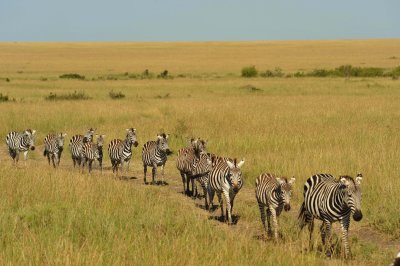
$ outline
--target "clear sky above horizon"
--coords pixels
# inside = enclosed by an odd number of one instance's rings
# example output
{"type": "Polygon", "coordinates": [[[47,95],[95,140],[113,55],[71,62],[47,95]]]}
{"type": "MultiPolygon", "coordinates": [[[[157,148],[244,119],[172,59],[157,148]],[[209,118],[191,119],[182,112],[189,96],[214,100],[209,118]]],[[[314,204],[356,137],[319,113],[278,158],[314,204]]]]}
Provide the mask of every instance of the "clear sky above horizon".
{"type": "Polygon", "coordinates": [[[233,0],[185,0],[141,0],[116,0],[112,1],[96,0],[0,0],[0,41],[195,41],[280,40],[337,39],[400,38],[400,0],[339,0],[333,1],[311,0],[288,0],[284,1],[252,0],[245,1],[233,0]]]}

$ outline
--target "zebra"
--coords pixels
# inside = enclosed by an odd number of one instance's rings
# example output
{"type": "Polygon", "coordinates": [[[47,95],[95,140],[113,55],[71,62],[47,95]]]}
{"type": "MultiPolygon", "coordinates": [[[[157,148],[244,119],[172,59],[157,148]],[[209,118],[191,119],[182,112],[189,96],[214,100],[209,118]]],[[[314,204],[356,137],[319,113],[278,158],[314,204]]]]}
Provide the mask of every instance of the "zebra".
{"type": "MultiPolygon", "coordinates": [[[[302,204],[298,218],[299,222],[300,230],[308,224],[310,235],[310,248],[311,246],[311,240],[314,227],[314,218],[322,220],[321,231],[322,244],[325,246],[330,244],[331,224],[336,221],[340,222],[342,233],[342,241],[344,246],[345,258],[349,257],[350,252],[348,240],[348,233],[350,222],[350,214],[355,221],[360,221],[363,216],[361,210],[361,182],[363,178],[362,174],[358,174],[355,180],[349,176],[341,176],[337,181],[334,176],[330,174],[317,174],[307,179],[304,188],[304,201],[302,204]]],[[[330,245],[326,252],[327,256],[331,256],[330,245]]]]}
{"type": "Polygon", "coordinates": [[[56,168],[56,162],[59,167],[61,155],[63,150],[64,142],[64,137],[68,134],[60,132],[62,133],[54,134],[49,134],[45,137],[44,142],[45,147],[43,155],[48,157],[47,158],[50,166],[50,157],[52,162],[54,168],[56,168]]]}
{"type": "Polygon", "coordinates": [[[6,137],[6,143],[8,147],[9,151],[9,154],[13,160],[15,164],[19,161],[19,154],[20,152],[24,152],[24,159],[27,160],[27,156],[29,149],[34,150],[35,150],[35,136],[36,130],[28,129],[22,132],[17,132],[13,131],[8,133],[6,137]]]}
{"type": "Polygon", "coordinates": [[[227,217],[228,223],[230,226],[232,223],[232,219],[231,215],[233,208],[234,199],[236,195],[243,186],[243,181],[242,174],[240,169],[243,165],[245,161],[241,160],[238,164],[236,158],[232,161],[220,157],[215,159],[212,170],[208,176],[208,180],[210,187],[209,191],[210,195],[210,201],[212,206],[213,197],[215,192],[217,194],[221,210],[221,216],[225,222],[227,217]],[[226,217],[225,217],[223,209],[222,192],[225,198],[226,204],[226,217]]]}
{"type": "Polygon", "coordinates": [[[278,237],[278,223],[277,218],[283,210],[288,211],[290,210],[290,202],[292,190],[292,186],[295,181],[294,177],[288,181],[287,178],[280,178],[268,173],[264,173],[257,177],[256,182],[256,188],[255,192],[260,211],[261,219],[265,232],[267,232],[267,228],[265,222],[265,206],[267,210],[268,234],[272,235],[270,220],[271,215],[274,227],[274,236],[277,241],[278,237]]]}
{"type": "Polygon", "coordinates": [[[190,139],[190,146],[183,148],[178,151],[176,162],[176,166],[180,173],[182,178],[183,188],[184,194],[189,195],[196,196],[197,192],[196,185],[194,181],[190,176],[191,168],[195,159],[200,157],[200,152],[206,152],[206,144],[207,142],[199,138],[197,139],[190,139]],[[192,185],[192,190],[190,193],[189,186],[190,181],[192,185]]]}
{"type": "Polygon", "coordinates": [[[391,266],[400,266],[400,252],[399,252],[396,257],[392,264],[389,265],[391,266]]]}
{"type": "Polygon", "coordinates": [[[83,173],[86,162],[88,163],[89,174],[91,172],[92,168],[92,164],[94,160],[98,160],[100,158],[99,153],[98,145],[92,142],[86,142],[82,144],[81,155],[82,169],[82,173],[83,173]]]}
{"type": "Polygon", "coordinates": [[[161,184],[165,184],[164,181],[164,170],[165,164],[167,160],[167,156],[170,152],[168,144],[168,138],[169,136],[164,133],[162,134],[158,135],[156,141],[149,141],[144,144],[142,151],[142,159],[144,171],[144,184],[147,184],[146,180],[147,168],[148,166],[152,167],[152,185],[156,184],[155,180],[157,173],[157,166],[161,166],[162,181],[161,184]]]}
{"type": "Polygon", "coordinates": [[[129,169],[129,163],[132,157],[132,146],[137,147],[138,145],[136,133],[136,128],[130,128],[126,129],[127,133],[125,140],[117,139],[112,139],[108,146],[108,151],[109,157],[111,161],[113,173],[118,174],[118,166],[120,163],[123,171],[123,165],[127,162],[127,167],[126,171],[130,170],[129,169]]]}
{"type": "Polygon", "coordinates": [[[103,153],[104,137],[107,135],[98,135],[97,139],[97,143],[96,143],[98,151],[99,157],[97,160],[98,160],[100,168],[101,173],[102,171],[102,165],[103,157],[103,153]]]}
{"type": "Polygon", "coordinates": [[[190,175],[193,180],[196,179],[200,184],[203,189],[205,201],[205,205],[204,205],[206,210],[209,210],[209,200],[208,202],[209,194],[208,175],[210,171],[211,173],[212,167],[212,160],[210,156],[206,153],[201,153],[199,158],[194,160],[194,162],[191,168],[191,172],[190,175]]]}
{"type": "Polygon", "coordinates": [[[76,164],[81,165],[81,157],[82,145],[87,142],[92,142],[94,133],[96,129],[91,128],[89,129],[88,129],[85,135],[75,135],[71,137],[69,144],[69,146],[73,162],[73,165],[75,168],[76,164]]]}

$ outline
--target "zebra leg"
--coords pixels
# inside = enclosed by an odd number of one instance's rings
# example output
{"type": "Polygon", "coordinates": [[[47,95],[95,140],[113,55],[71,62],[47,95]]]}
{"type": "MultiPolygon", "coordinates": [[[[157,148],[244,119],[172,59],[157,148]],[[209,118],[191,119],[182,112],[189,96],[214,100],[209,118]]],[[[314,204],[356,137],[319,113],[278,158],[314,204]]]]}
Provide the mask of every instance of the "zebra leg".
{"type": "Polygon", "coordinates": [[[231,201],[229,196],[229,192],[225,192],[224,190],[224,194],[226,202],[226,209],[228,221],[228,225],[231,225],[232,224],[231,209],[231,201]]]}
{"type": "Polygon", "coordinates": [[[274,208],[270,206],[269,210],[272,217],[273,224],[274,230],[274,236],[275,240],[278,240],[278,228],[279,230],[278,226],[277,217],[275,208],[274,208]]]}
{"type": "Polygon", "coordinates": [[[55,161],[55,156],[56,155],[52,154],[52,163],[54,168],[56,168],[55,161]]]}
{"type": "Polygon", "coordinates": [[[184,173],[181,171],[180,170],[181,178],[182,178],[183,190],[184,194],[187,194],[186,185],[185,187],[186,182],[186,178],[184,173]]]}
{"type": "Polygon", "coordinates": [[[348,240],[348,232],[350,220],[349,217],[344,219],[343,219],[340,221],[342,233],[342,240],[344,252],[344,255],[345,259],[348,259],[351,254],[350,251],[348,240]]]}
{"type": "Polygon", "coordinates": [[[50,165],[50,156],[49,152],[47,152],[45,151],[46,156],[48,160],[48,164],[50,165]]]}
{"type": "Polygon", "coordinates": [[[210,185],[207,187],[207,191],[209,196],[209,203],[210,209],[208,210],[212,211],[214,208],[213,202],[214,198],[215,192],[210,185]]]}
{"type": "Polygon", "coordinates": [[[207,189],[207,185],[203,183],[202,185],[205,201],[205,209],[208,210],[209,210],[208,196],[207,189]]]}
{"type": "Polygon", "coordinates": [[[164,170],[165,164],[161,165],[161,175],[162,179],[161,184],[164,185],[165,184],[164,181],[164,170]]]}
{"type": "Polygon", "coordinates": [[[312,236],[314,228],[314,217],[311,217],[311,218],[308,225],[309,233],[310,233],[309,238],[309,249],[311,250],[313,249],[312,236]]]}
{"type": "Polygon", "coordinates": [[[270,221],[271,219],[271,212],[269,207],[267,207],[267,218],[268,232],[268,236],[272,236],[272,230],[270,221]]]}
{"type": "Polygon", "coordinates": [[[331,223],[328,221],[323,221],[323,223],[321,226],[321,236],[323,245],[326,251],[326,255],[329,257],[331,257],[331,244],[330,246],[331,241],[330,236],[331,238],[331,223]]]}
{"type": "Polygon", "coordinates": [[[25,151],[24,154],[24,160],[27,160],[28,156],[27,158],[28,154],[28,151],[25,151]]]}
{"type": "Polygon", "coordinates": [[[187,174],[185,174],[186,178],[186,187],[187,195],[189,196],[193,195],[193,191],[191,192],[189,188],[190,186],[189,187],[190,179],[191,179],[189,175],[187,174]]]}
{"type": "Polygon", "coordinates": [[[264,228],[264,232],[267,232],[267,230],[265,222],[265,208],[264,204],[263,204],[260,202],[258,202],[260,213],[261,220],[264,228]]]}
{"type": "Polygon", "coordinates": [[[90,173],[92,169],[92,165],[93,161],[91,160],[90,159],[88,163],[89,173],[90,173]]]}
{"type": "Polygon", "coordinates": [[[220,192],[218,193],[217,191],[217,195],[221,211],[221,217],[223,222],[225,222],[225,215],[223,209],[223,203],[222,196],[220,192]]]}
{"type": "Polygon", "coordinates": [[[157,167],[157,165],[153,165],[152,168],[152,185],[155,185],[156,183],[157,167]]]}
{"type": "Polygon", "coordinates": [[[147,184],[146,179],[147,169],[147,165],[144,164],[143,166],[144,170],[144,184],[147,184]]]}
{"type": "Polygon", "coordinates": [[[190,179],[192,187],[192,197],[195,198],[196,198],[198,194],[197,187],[195,180],[193,177],[190,177],[190,179]]]}

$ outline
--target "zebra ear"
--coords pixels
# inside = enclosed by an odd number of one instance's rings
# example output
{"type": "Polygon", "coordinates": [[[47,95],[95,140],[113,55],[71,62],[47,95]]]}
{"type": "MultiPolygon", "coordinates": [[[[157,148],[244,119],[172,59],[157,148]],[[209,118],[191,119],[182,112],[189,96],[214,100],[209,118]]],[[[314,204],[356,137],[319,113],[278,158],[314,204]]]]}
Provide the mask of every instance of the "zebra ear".
{"type": "Polygon", "coordinates": [[[158,135],[157,136],[158,139],[162,139],[162,136],[158,135]]]}
{"type": "Polygon", "coordinates": [[[243,158],[237,165],[238,168],[241,168],[245,162],[245,161],[243,158]]]}
{"type": "Polygon", "coordinates": [[[345,188],[348,187],[348,180],[346,178],[341,176],[340,178],[341,188],[345,188]]]}
{"type": "Polygon", "coordinates": [[[67,133],[62,133],[63,138],[64,137],[67,136],[67,133]]]}
{"type": "Polygon", "coordinates": [[[230,169],[233,169],[235,166],[232,162],[228,161],[226,161],[226,162],[230,169]]]}
{"type": "Polygon", "coordinates": [[[356,183],[357,185],[361,185],[361,182],[363,178],[362,174],[358,174],[356,178],[356,183]]]}
{"type": "Polygon", "coordinates": [[[292,177],[288,183],[292,185],[294,183],[295,183],[296,178],[294,177],[292,177]]]}
{"type": "Polygon", "coordinates": [[[36,132],[36,130],[32,130],[32,134],[33,136],[36,132]]]}
{"type": "Polygon", "coordinates": [[[285,181],[278,177],[276,179],[280,186],[281,185],[284,183],[285,183],[285,181]]]}
{"type": "Polygon", "coordinates": [[[169,134],[166,134],[166,137],[164,138],[168,139],[169,138],[169,134]]]}

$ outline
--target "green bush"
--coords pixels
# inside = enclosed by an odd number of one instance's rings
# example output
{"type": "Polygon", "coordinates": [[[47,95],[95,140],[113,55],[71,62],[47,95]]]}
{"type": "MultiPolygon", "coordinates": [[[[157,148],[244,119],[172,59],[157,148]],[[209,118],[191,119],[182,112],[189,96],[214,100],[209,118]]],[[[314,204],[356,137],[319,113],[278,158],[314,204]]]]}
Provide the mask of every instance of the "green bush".
{"type": "Polygon", "coordinates": [[[246,67],[242,68],[242,69],[241,73],[242,77],[256,77],[258,74],[258,72],[256,68],[254,67],[256,66],[250,66],[246,67]]]}
{"type": "Polygon", "coordinates": [[[75,79],[84,80],[85,78],[85,76],[77,74],[78,73],[67,73],[69,74],[64,74],[59,76],[59,78],[64,79],[75,79]]]}
{"type": "Polygon", "coordinates": [[[4,94],[0,93],[0,102],[4,102],[13,101],[15,102],[16,101],[15,98],[11,98],[7,95],[2,95],[4,94]]]}
{"type": "Polygon", "coordinates": [[[125,98],[125,96],[121,91],[119,92],[114,92],[112,89],[109,93],[110,98],[113,99],[120,99],[125,98]]]}
{"type": "Polygon", "coordinates": [[[45,97],[45,100],[53,101],[60,100],[86,100],[91,98],[83,92],[79,92],[75,91],[73,93],[57,95],[57,94],[50,92],[50,94],[49,95],[45,97]]]}

